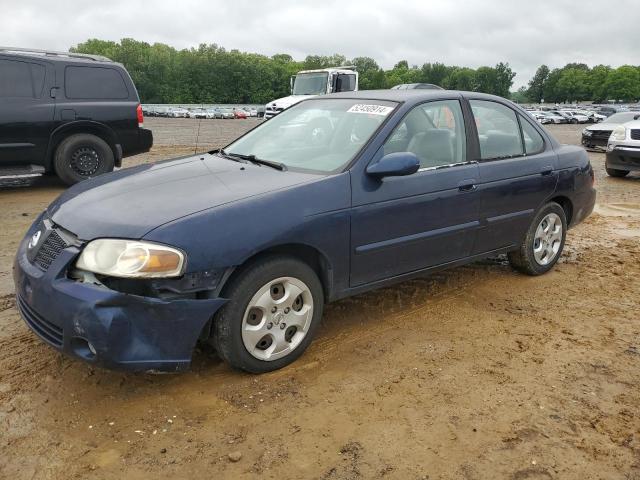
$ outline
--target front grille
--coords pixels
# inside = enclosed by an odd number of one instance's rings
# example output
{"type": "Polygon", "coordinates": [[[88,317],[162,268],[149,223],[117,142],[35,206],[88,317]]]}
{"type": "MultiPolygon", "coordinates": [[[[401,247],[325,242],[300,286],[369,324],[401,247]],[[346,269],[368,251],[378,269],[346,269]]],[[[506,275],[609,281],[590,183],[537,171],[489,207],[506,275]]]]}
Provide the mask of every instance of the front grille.
{"type": "Polygon", "coordinates": [[[591,138],[597,140],[608,140],[611,134],[611,130],[592,130],[592,134],[591,138]]]}
{"type": "Polygon", "coordinates": [[[640,140],[640,129],[632,129],[630,132],[630,138],[634,140],[640,140]]]}
{"type": "Polygon", "coordinates": [[[61,348],[63,344],[63,329],[60,327],[46,320],[42,317],[32,308],[28,304],[20,295],[17,295],[17,306],[22,316],[29,327],[41,338],[48,343],[57,348],[61,348]]]}
{"type": "Polygon", "coordinates": [[[42,269],[46,271],[61,252],[65,248],[69,245],[65,242],[62,238],[55,230],[52,230],[40,247],[33,261],[42,269]]]}

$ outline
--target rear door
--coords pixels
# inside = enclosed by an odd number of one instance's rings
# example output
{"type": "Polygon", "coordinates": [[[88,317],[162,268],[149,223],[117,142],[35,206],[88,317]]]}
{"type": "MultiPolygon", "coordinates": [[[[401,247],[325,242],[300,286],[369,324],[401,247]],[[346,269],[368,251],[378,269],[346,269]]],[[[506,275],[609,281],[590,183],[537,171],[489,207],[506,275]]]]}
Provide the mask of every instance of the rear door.
{"type": "Polygon", "coordinates": [[[55,73],[50,63],[36,60],[28,60],[10,56],[0,56],[0,167],[33,164],[43,165],[53,124],[55,101],[51,96],[51,88],[54,84],[55,73]]]}
{"type": "Polygon", "coordinates": [[[475,185],[478,177],[477,162],[468,161],[466,124],[460,101],[456,99],[428,102],[414,107],[405,117],[372,159],[372,164],[386,154],[404,151],[412,152],[420,159],[421,167],[415,174],[399,177],[388,177],[378,181],[365,174],[352,177],[353,203],[351,225],[351,272],[350,285],[354,287],[462,259],[470,255],[479,221],[479,204],[475,185]]]}
{"type": "Polygon", "coordinates": [[[97,65],[79,63],[66,66],[64,70],[64,88],[65,106],[60,108],[60,119],[64,121],[87,120],[95,121],[109,126],[114,132],[125,153],[131,148],[137,147],[139,134],[136,109],[139,102],[137,93],[126,72],[116,65],[104,63],[97,65]]]}
{"type": "Polygon", "coordinates": [[[517,244],[525,233],[539,207],[555,190],[558,177],[556,155],[552,147],[531,120],[505,104],[488,100],[471,99],[469,102],[474,115],[480,152],[478,193],[481,204],[482,226],[478,232],[473,254],[479,254],[517,244]]]}

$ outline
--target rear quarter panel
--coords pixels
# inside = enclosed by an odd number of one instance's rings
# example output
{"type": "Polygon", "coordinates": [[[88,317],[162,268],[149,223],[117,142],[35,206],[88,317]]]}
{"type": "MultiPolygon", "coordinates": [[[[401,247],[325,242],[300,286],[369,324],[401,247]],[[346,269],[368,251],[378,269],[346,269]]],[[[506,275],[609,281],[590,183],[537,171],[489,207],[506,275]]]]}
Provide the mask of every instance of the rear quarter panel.
{"type": "Polygon", "coordinates": [[[569,145],[561,145],[556,149],[559,175],[555,196],[563,196],[568,198],[571,202],[573,209],[570,224],[570,226],[576,225],[590,214],[593,209],[596,194],[593,187],[592,174],[592,167],[588,158],[586,151],[581,147],[569,145]]]}

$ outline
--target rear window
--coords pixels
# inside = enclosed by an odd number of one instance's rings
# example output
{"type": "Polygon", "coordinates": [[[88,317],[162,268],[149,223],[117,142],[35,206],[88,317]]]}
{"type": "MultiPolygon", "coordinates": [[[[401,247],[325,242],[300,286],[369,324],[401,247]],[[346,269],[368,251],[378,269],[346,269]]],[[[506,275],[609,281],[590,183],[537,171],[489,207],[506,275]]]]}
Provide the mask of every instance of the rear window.
{"type": "Polygon", "coordinates": [[[544,140],[540,133],[525,119],[521,117],[520,121],[522,128],[523,135],[525,147],[525,151],[527,155],[531,155],[539,153],[544,150],[544,140]]]}
{"type": "Polygon", "coordinates": [[[74,66],[65,68],[65,94],[68,99],[108,99],[112,100],[127,99],[129,95],[126,85],[121,75],[115,68],[74,66]]]}
{"type": "Polygon", "coordinates": [[[506,158],[524,154],[519,124],[515,112],[511,109],[497,102],[480,100],[470,100],[470,102],[475,119],[479,136],[481,155],[482,160],[506,158]]]}
{"type": "Polygon", "coordinates": [[[41,65],[27,62],[8,60],[3,60],[0,60],[0,97],[9,98],[38,98],[41,96],[44,84],[45,74],[45,67],[41,65]]]}

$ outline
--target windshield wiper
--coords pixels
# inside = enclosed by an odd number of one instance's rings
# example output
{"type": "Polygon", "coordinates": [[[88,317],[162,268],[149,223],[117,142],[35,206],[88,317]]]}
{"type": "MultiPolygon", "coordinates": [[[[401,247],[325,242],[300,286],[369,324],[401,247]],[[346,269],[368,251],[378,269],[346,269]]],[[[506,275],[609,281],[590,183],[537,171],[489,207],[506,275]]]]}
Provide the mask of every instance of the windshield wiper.
{"type": "Polygon", "coordinates": [[[265,165],[276,169],[282,171],[286,171],[286,165],[282,163],[268,160],[260,159],[253,155],[249,155],[234,153],[226,153],[225,151],[224,155],[231,157],[235,157],[240,159],[249,161],[256,164],[265,165]]]}
{"type": "Polygon", "coordinates": [[[235,154],[230,154],[224,151],[224,149],[219,149],[211,152],[209,153],[213,153],[223,158],[237,162],[243,163],[240,158],[234,155],[235,154]]]}

